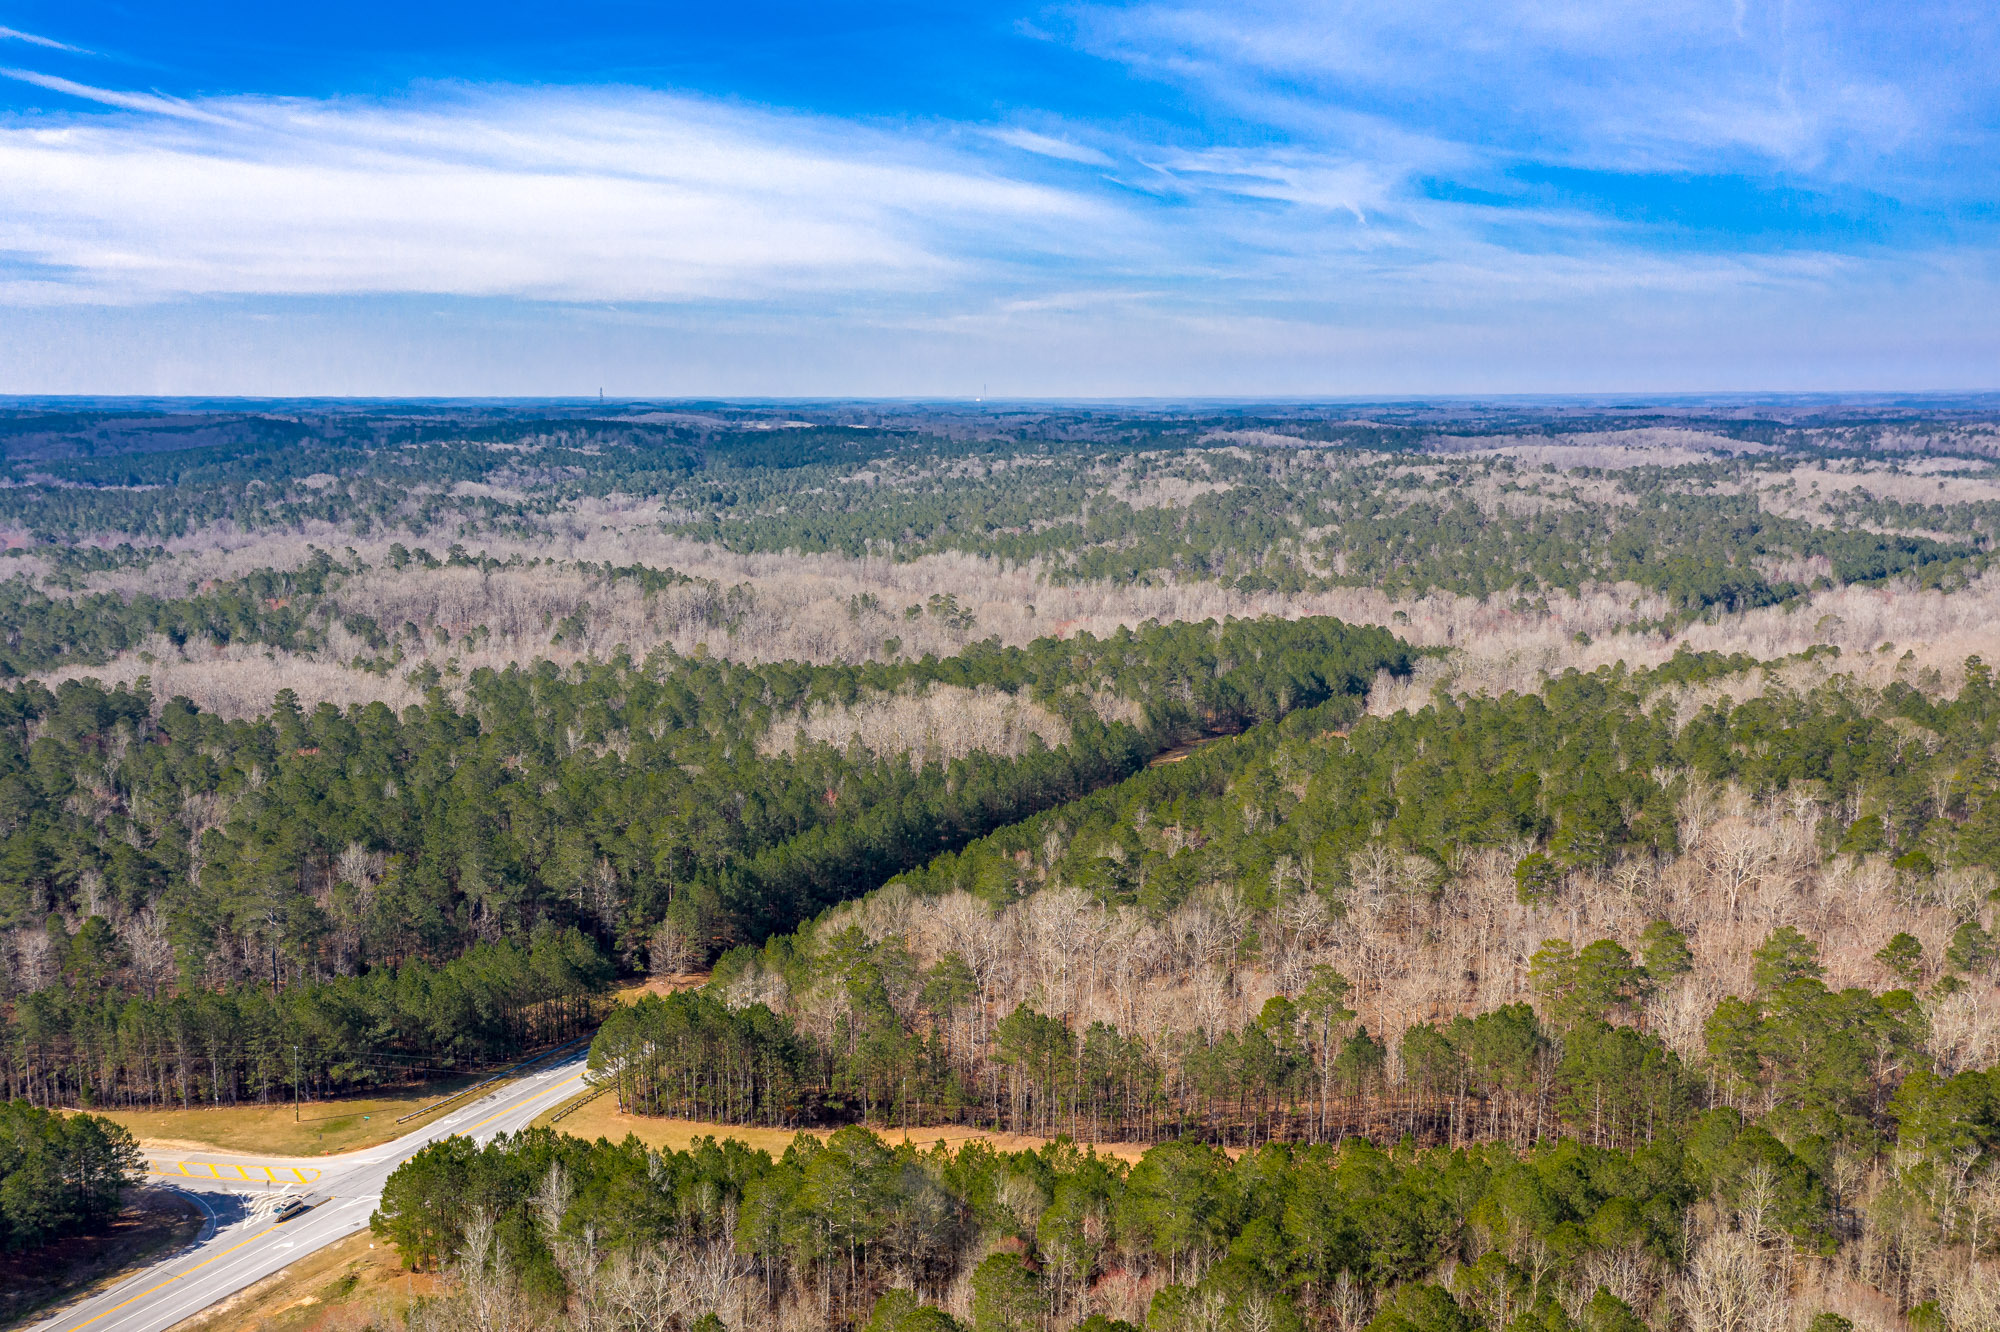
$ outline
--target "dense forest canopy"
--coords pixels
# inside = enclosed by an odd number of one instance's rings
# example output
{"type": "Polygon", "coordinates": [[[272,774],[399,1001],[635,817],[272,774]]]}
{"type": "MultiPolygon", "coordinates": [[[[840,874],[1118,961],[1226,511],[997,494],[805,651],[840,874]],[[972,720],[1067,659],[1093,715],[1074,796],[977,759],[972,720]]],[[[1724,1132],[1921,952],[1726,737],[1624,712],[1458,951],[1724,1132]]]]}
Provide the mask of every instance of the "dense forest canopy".
{"type": "Polygon", "coordinates": [[[369,1055],[492,1054],[575,1022],[505,1017],[604,988],[606,957],[636,966],[664,928],[698,960],[718,947],[763,937],[953,845],[1124,776],[1173,744],[1306,710],[1351,718],[1376,674],[1408,672],[1410,651],[1386,632],[1319,620],[1180,624],[895,665],[754,667],[672,657],[476,673],[460,706],[438,689],[399,716],[381,704],[306,712],[287,693],[260,722],[226,721],[176,700],[85,684],[0,690],[2,916],[17,930],[10,1089],[40,1099],[268,1096],[282,1032],[311,1029],[319,1068],[339,1082],[370,1075],[369,1055]],[[1053,748],[1031,733],[1018,755],[944,751],[935,731],[906,753],[811,741],[776,749],[758,742],[818,706],[939,689],[1027,696],[1067,731],[1053,748]],[[437,986],[492,992],[493,1021],[454,1022],[437,986]],[[491,982],[480,959],[519,945],[524,979],[491,982]],[[230,1054],[190,1071],[189,1051],[216,1036],[228,1031],[230,1054]]]}
{"type": "Polygon", "coordinates": [[[66,1116],[17,1100],[0,1102],[0,1251],[32,1250],[55,1239],[101,1226],[119,1207],[123,1192],[138,1182],[143,1163],[129,1131],[94,1114],[66,1116]]]}
{"type": "Polygon", "coordinates": [[[1492,1332],[1989,1332],[2000,1323],[1999,691],[1988,664],[2000,656],[2000,412],[1990,400],[1250,404],[22,403],[0,409],[0,1043],[0,1224],[16,1249],[100,1225],[129,1181],[131,1146],[88,1110],[224,1107],[488,1067],[559,1042],[591,1040],[590,1077],[634,1124],[690,1118],[719,1136],[677,1153],[534,1131],[481,1149],[447,1140],[407,1164],[385,1191],[375,1230],[447,1283],[412,1326],[740,1328],[1492,1332]],[[614,1006],[607,993],[651,970],[676,991],[614,1006]],[[1004,1152],[975,1136],[1013,1133],[1051,1146],[1004,1152]],[[728,1137],[801,1132],[769,1154],[728,1137]]]}
{"type": "MultiPolygon", "coordinates": [[[[1928,1065],[1929,1016],[1911,985],[1930,975],[1934,1003],[1989,982],[1996,951],[1986,921],[2000,785],[1991,755],[2000,704],[1989,670],[1975,660],[1956,699],[1940,702],[1903,683],[1874,696],[1835,676],[1811,691],[1714,701],[1678,722],[1666,693],[1732,676],[1743,664],[1688,656],[1657,672],[1569,674],[1538,696],[1440,701],[1420,711],[1364,718],[1338,736],[1305,711],[1000,830],[899,876],[871,897],[719,962],[711,996],[686,994],[619,1013],[600,1032],[593,1063],[626,1101],[647,1111],[772,1124],[810,1123],[832,1112],[899,1122],[936,1117],[1111,1139],[1192,1134],[1227,1142],[1391,1129],[1456,1139],[1480,1113],[1525,1142],[1562,1127],[1607,1145],[1639,1141],[1704,1104],[1760,1105],[1771,1125],[1868,1146],[1886,1132],[1889,1100],[1905,1074],[1928,1065]],[[1699,1047],[1673,1049],[1643,1018],[1696,968],[1689,935],[1711,955],[1756,918],[1701,883],[1624,940],[1575,938],[1577,899],[1624,874],[1623,895],[1666,903],[1655,882],[1720,840],[1700,805],[1727,788],[1811,831],[1794,853],[1815,862],[1886,864],[1892,897],[1941,908],[1932,955],[1907,931],[1881,938],[1881,991],[1826,986],[1816,942],[1788,924],[1753,942],[1751,988],[1712,1006],[1699,1047]],[[1403,1012],[1399,1033],[1354,1026],[1357,931],[1453,908],[1468,879],[1497,862],[1526,925],[1571,919],[1553,940],[1524,940],[1526,1002],[1468,1014],[1403,1012]],[[1247,1022],[1190,1022],[1119,1014],[1134,955],[1152,955],[1154,985],[1218,970],[1247,1022]],[[1095,957],[1074,935],[1117,934],[1095,957]],[[1201,957],[1159,958],[1159,948],[1201,950],[1201,957]]],[[[1469,971],[1506,971],[1505,955],[1459,959],[1469,971]]],[[[1744,878],[1766,874],[1756,847],[1739,853],[1744,878]]]]}
{"type": "MultiPolygon", "coordinates": [[[[1138,1165],[1044,1153],[1022,1210],[989,1215],[950,1152],[898,1156],[843,1129],[770,1165],[786,1207],[821,1206],[807,1178],[875,1151],[882,1170],[923,1173],[971,1218],[918,1256],[900,1249],[894,1208],[917,1184],[879,1193],[886,1211],[855,1254],[813,1248],[805,1219],[777,1221],[773,1240],[734,1237],[740,1285],[713,1294],[713,1308],[816,1307],[856,1318],[966,1316],[977,1327],[1115,1315],[1149,1326],[1772,1327],[1885,1290],[1938,1327],[1987,1327],[1995,1288],[1979,1267],[1995,1212],[1994,984],[1995,683],[1976,659],[1950,698],[1931,680],[1864,689],[1824,654],[1771,666],[1776,688],[1746,689],[1757,663],[1688,654],[1657,670],[1569,673],[1538,695],[1453,699],[1324,730],[1302,711],[979,839],[798,930],[724,957],[707,990],[645,1001],[607,1020],[592,1049],[593,1076],[637,1113],[756,1125],[968,1123],[1078,1142],[1157,1142],[1138,1165]],[[1371,1208],[1378,1186],[1349,1173],[1361,1160],[1397,1161],[1409,1185],[1473,1170],[1440,1209],[1394,1190],[1427,1238],[1371,1208]],[[1079,1259],[1064,1170],[1085,1171],[1100,1219],[1079,1259]],[[1608,1171],[1590,1201],[1556,1202],[1527,1172],[1608,1171]],[[1140,1217],[1162,1204],[1207,1218],[1164,1244],[1140,1217]],[[1775,1301],[1768,1323],[1715,1322],[1712,1301],[1775,1301]],[[1516,1206],[1552,1229],[1532,1234],[1501,1221],[1516,1206]],[[994,1301],[1018,1300],[1024,1322],[995,1321],[994,1301]],[[1324,1203],[1294,1193],[1326,1170],[1324,1203]]],[[[556,1299],[632,1279],[624,1258],[589,1272],[539,1257],[556,1299]]],[[[492,1149],[529,1191],[551,1159],[525,1140],[492,1149]]],[[[525,1213],[518,1253],[560,1251],[565,1220],[525,1213]]],[[[690,1230],[662,1243],[680,1258],[721,1241],[690,1230]]],[[[746,1214],[768,1196],[744,1185],[746,1214]]]]}
{"type": "Polygon", "coordinates": [[[324,571],[296,588],[305,601],[267,625],[223,602],[295,596],[239,583],[205,600],[184,584],[122,617],[102,598],[75,613],[45,604],[51,590],[66,604],[92,574],[159,566],[209,532],[313,531],[369,546],[406,533],[435,534],[424,561],[546,538],[580,503],[643,502],[660,532],[738,553],[878,555],[905,562],[952,551],[1036,566],[1056,583],[1212,581],[1245,591],[1295,594],[1339,586],[1535,600],[1597,583],[1629,582],[1663,596],[1676,617],[1780,603],[1818,587],[1914,575],[1928,585],[1954,585],[1983,569],[2000,507],[1986,423],[1925,422],[1938,446],[1964,449],[1941,470],[1869,452],[1869,437],[1909,441],[1907,423],[1800,424],[1734,419],[1516,419],[1492,414],[1430,426],[1343,427],[1190,413],[1154,423],[915,418],[883,424],[750,420],[696,411],[652,411],[617,417],[421,417],[329,415],[219,420],[108,414],[89,422],[29,413],[8,422],[0,516],[35,569],[7,594],[16,670],[102,660],[151,634],[191,629],[291,648],[301,620],[343,618],[324,571]],[[1857,466],[1890,469],[1881,493],[1835,480],[1857,466]]]}

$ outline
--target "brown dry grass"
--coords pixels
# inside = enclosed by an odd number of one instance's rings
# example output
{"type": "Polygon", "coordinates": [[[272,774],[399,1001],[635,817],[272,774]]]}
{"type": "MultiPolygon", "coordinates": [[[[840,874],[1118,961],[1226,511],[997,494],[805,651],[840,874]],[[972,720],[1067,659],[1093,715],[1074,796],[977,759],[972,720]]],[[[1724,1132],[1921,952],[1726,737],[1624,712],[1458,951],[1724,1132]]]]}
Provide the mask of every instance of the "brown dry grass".
{"type": "Polygon", "coordinates": [[[404,1272],[395,1248],[364,1231],[316,1251],[177,1326],[176,1332],[358,1332],[365,1328],[402,1328],[405,1313],[416,1298],[438,1293],[441,1284],[436,1276],[404,1272]]]}
{"type": "Polygon", "coordinates": [[[625,1005],[635,1004],[647,996],[663,996],[679,991],[697,988],[707,983],[710,974],[706,972],[681,972],[667,975],[657,975],[622,985],[613,990],[611,996],[614,1002],[625,1005]]]}
{"type": "MultiPolygon", "coordinates": [[[[732,1139],[779,1157],[801,1132],[823,1140],[833,1131],[828,1129],[793,1130],[632,1115],[619,1111],[615,1097],[606,1093],[552,1125],[562,1133],[586,1139],[606,1138],[617,1143],[630,1134],[654,1149],[684,1151],[698,1138],[732,1139]]],[[[941,1143],[954,1149],[972,1141],[985,1142],[1002,1151],[1034,1151],[1052,1141],[1038,1136],[990,1132],[956,1125],[907,1127],[870,1125],[870,1129],[892,1145],[907,1141],[925,1149],[941,1143]]],[[[1090,1144],[1099,1154],[1136,1162],[1147,1149],[1147,1144],[1114,1142],[1090,1144]]],[[[562,1107],[557,1106],[534,1122],[546,1125],[562,1107]]]]}
{"type": "Polygon", "coordinates": [[[150,1152],[210,1151],[306,1158],[359,1150],[395,1139],[429,1123],[434,1113],[399,1125],[396,1120],[473,1082],[472,1077],[433,1082],[377,1095],[301,1104],[297,1123],[291,1101],[233,1106],[164,1110],[92,1109],[93,1113],[125,1126],[150,1152]]]}

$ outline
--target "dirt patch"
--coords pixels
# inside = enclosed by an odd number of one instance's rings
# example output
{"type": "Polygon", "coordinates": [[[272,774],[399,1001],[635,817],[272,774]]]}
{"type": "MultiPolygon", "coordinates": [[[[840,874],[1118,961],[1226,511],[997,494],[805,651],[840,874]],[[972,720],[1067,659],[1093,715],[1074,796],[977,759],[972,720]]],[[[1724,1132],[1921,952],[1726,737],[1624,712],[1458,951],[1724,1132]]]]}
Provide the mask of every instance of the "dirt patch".
{"type": "Polygon", "coordinates": [[[198,1207],[182,1196],[163,1189],[139,1189],[127,1195],[127,1204],[104,1232],[71,1237],[34,1250],[17,1253],[0,1253],[0,1328],[15,1327],[46,1312],[52,1305],[73,1303],[119,1281],[145,1265],[194,1241],[204,1219],[198,1207]]]}
{"type": "Polygon", "coordinates": [[[700,987],[708,982],[711,974],[705,971],[654,976],[619,988],[612,992],[613,999],[620,1004],[630,1005],[649,995],[663,997],[670,994],[700,987]]]}
{"type": "Polygon", "coordinates": [[[1233,738],[1236,733],[1209,736],[1174,747],[1159,754],[1149,761],[1148,767],[1159,767],[1174,764],[1182,761],[1200,750],[1223,740],[1233,738]]]}

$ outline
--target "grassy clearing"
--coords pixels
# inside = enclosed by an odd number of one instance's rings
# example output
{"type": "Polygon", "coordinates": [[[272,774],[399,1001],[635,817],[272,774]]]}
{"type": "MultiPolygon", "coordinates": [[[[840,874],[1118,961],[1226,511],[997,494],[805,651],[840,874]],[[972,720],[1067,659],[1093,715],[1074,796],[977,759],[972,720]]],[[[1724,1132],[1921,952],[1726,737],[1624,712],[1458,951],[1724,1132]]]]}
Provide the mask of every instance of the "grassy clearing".
{"type": "MultiPolygon", "coordinates": [[[[607,1094],[582,1107],[553,1126],[563,1133],[584,1139],[607,1138],[615,1142],[632,1133],[651,1148],[685,1150],[695,1138],[709,1136],[740,1141],[779,1156],[793,1141],[797,1131],[632,1115],[619,1112],[615,1096],[607,1094]]],[[[988,1132],[956,1125],[912,1128],[874,1128],[878,1136],[893,1144],[907,1139],[925,1148],[941,1141],[953,1147],[972,1141],[984,1141],[1003,1151],[1035,1150],[1050,1140],[1035,1136],[988,1132]]],[[[1098,1154],[1136,1162],[1147,1149],[1147,1143],[1116,1142],[1094,1144],[1098,1154]]],[[[546,1124],[561,1104],[534,1120],[537,1125],[546,1124]]],[[[824,1139],[831,1130],[808,1130],[814,1136],[824,1139]]]]}
{"type": "Polygon", "coordinates": [[[144,1189],[127,1195],[127,1204],[107,1232],[98,1235],[74,1237],[28,1252],[0,1255],[0,1329],[22,1325],[55,1303],[78,1300],[121,1280],[148,1263],[191,1242],[200,1229],[203,1214],[191,1203],[164,1190],[144,1189]]]}
{"type": "Polygon", "coordinates": [[[403,1314],[415,1297],[437,1292],[436,1278],[404,1273],[396,1249],[363,1231],[309,1255],[176,1327],[176,1332],[342,1332],[369,1326],[388,1328],[403,1326],[403,1314]]]}
{"type": "Polygon", "coordinates": [[[395,1120],[475,1082],[479,1078],[463,1077],[362,1096],[301,1104],[296,1122],[291,1101],[183,1110],[92,1110],[126,1127],[145,1144],[170,1150],[211,1151],[293,1157],[309,1157],[358,1150],[387,1142],[425,1125],[440,1111],[398,1125],[395,1120]]]}

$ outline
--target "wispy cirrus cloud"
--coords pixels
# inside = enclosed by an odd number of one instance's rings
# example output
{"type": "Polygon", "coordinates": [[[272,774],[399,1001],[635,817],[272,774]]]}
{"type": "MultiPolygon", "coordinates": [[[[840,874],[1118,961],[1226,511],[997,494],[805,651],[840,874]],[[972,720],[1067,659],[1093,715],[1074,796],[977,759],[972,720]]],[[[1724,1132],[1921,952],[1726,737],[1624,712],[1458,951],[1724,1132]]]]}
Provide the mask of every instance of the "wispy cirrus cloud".
{"type": "Polygon", "coordinates": [[[1609,170],[1702,172],[1726,165],[1839,177],[1923,175],[1941,152],[1964,152],[1964,135],[1990,133],[1997,98],[1989,73],[2000,46],[2000,14],[1968,0],[1921,0],[1889,7],[1835,0],[1571,0],[1565,3],[1513,0],[1469,7],[1446,0],[1245,0],[1228,4],[1167,0],[1130,6],[1086,4],[1071,12],[1073,41],[1098,54],[1182,85],[1287,133],[1310,137],[1336,128],[1342,117],[1364,116],[1500,154],[1609,170]]]}
{"type": "Polygon", "coordinates": [[[45,49],[74,54],[92,54],[84,48],[39,35],[0,25],[0,41],[15,41],[45,49]]]}
{"type": "Polygon", "coordinates": [[[1007,127],[990,131],[991,137],[997,141],[1035,155],[1083,165],[1108,167],[1114,165],[1114,159],[1099,149],[1067,139],[1044,134],[1018,127],[1007,127]]]}
{"type": "Polygon", "coordinates": [[[0,250],[41,270],[16,298],[140,300],[227,293],[324,294],[415,292],[571,301],[758,299],[785,292],[921,290],[1017,251],[1059,247],[1062,234],[1103,221],[1101,206],[1047,184],[996,176],[945,146],[798,117],[751,112],[639,90],[434,90],[401,101],[235,98],[190,102],[96,92],[92,99],[145,114],[0,127],[0,174],[9,184],[0,212],[0,250]]]}
{"type": "Polygon", "coordinates": [[[75,99],[113,108],[175,119],[203,121],[213,124],[228,124],[226,119],[184,100],[153,93],[136,93],[102,88],[32,70],[16,68],[0,68],[0,77],[46,89],[75,99]]]}
{"type": "MultiPolygon", "coordinates": [[[[83,307],[34,317],[144,325],[148,310],[287,312],[323,305],[362,326],[433,304],[519,329],[600,327],[689,329],[679,354],[758,356],[780,344],[799,360],[939,368],[959,353],[983,366],[1026,365],[1065,390],[1310,391],[1318,367],[1390,366],[1388,385],[1446,387],[1453,356],[1587,384],[1587,365],[1739,367],[1744,347],[1826,345],[1843,366],[1949,326],[1983,348],[2000,283],[1993,198],[2000,99],[1984,72],[2000,54],[1994,19],[1963,3],[1866,12],[1817,0],[1447,4],[1442,0],[1164,0],[1042,11],[1033,35],[1069,77],[1101,70],[1103,83],[1041,105],[995,103],[983,114],[782,110],[711,94],[544,82],[408,84],[397,95],[197,96],[108,88],[23,68],[0,73],[51,96],[0,122],[0,304],[83,307]],[[1139,83],[1158,94],[1128,115],[1120,97],[1139,83]]],[[[884,392],[940,386],[884,373],[860,385],[884,392]]]]}
{"type": "Polygon", "coordinates": [[[1036,308],[1056,293],[1086,290],[1203,312],[1247,305],[1311,314],[1432,304],[1447,289],[1466,307],[1518,299],[1537,287],[1569,292],[1624,280],[1631,292],[1737,282],[1754,270],[1781,284],[1820,281],[1815,246],[1798,246],[1800,263],[1710,262],[1655,252],[1647,226],[1568,199],[1436,191],[1432,180],[1483,170],[1475,149],[1353,112],[1327,118],[1338,133],[1247,145],[1160,142],[1089,126],[868,125],[633,89],[421,87],[397,98],[179,98],[107,90],[31,73],[31,82],[113,110],[0,125],[0,301],[139,303],[199,296],[350,296],[420,294],[582,303],[856,303],[874,318],[932,318],[940,305],[963,311],[1036,308]]]}

